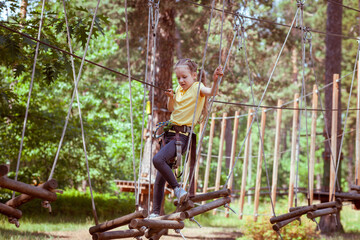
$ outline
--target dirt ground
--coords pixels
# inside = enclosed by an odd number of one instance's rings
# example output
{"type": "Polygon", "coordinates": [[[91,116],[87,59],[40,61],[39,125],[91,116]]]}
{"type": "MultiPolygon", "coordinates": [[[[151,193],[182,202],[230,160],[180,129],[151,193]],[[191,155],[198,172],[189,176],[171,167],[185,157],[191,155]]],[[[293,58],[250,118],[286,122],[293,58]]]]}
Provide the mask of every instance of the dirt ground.
{"type": "MultiPolygon", "coordinates": [[[[230,229],[207,227],[201,228],[186,228],[181,231],[186,239],[197,240],[197,239],[202,240],[234,240],[237,238],[242,236],[242,233],[237,229],[230,229]]],[[[92,239],[87,229],[83,230],[70,232],[52,232],[48,235],[56,239],[77,240],[83,240],[92,239]]],[[[180,235],[174,232],[174,230],[169,230],[168,235],[162,237],[161,240],[184,239],[180,235]]],[[[130,239],[135,239],[133,238],[127,238],[130,239]]]]}

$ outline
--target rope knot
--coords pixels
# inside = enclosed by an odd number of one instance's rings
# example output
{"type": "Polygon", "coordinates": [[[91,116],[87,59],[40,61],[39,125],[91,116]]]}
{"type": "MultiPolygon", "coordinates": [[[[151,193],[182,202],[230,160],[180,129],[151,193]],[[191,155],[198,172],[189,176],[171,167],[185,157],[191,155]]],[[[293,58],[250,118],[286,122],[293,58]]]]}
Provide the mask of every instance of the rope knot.
{"type": "Polygon", "coordinates": [[[297,1],[297,7],[301,9],[302,11],[304,8],[304,6],[305,0],[304,1],[298,0],[297,1]]]}

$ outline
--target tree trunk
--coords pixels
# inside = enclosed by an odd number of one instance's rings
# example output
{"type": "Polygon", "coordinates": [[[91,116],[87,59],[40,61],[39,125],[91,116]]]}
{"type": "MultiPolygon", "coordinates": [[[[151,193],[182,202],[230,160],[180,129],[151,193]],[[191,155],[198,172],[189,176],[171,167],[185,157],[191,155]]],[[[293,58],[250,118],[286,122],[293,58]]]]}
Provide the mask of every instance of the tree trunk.
{"type": "MultiPolygon", "coordinates": [[[[173,56],[175,48],[175,7],[172,2],[165,1],[161,3],[159,18],[158,30],[156,34],[156,52],[155,56],[156,66],[152,71],[155,71],[155,85],[165,89],[172,88],[172,74],[174,62],[173,60],[173,56]]],[[[153,112],[153,120],[150,114],[147,129],[151,130],[151,124],[154,132],[156,123],[168,120],[170,116],[170,112],[167,111],[167,97],[162,90],[153,87],[149,92],[149,98],[153,112]],[[154,91],[154,102],[152,102],[152,91],[154,91]]],[[[152,165],[151,155],[152,157],[160,150],[160,145],[157,139],[153,139],[151,149],[151,139],[148,133],[144,149],[144,155],[142,165],[142,169],[141,178],[148,178],[150,173],[150,165],[152,168],[152,183],[155,179],[155,169],[152,165]]]]}
{"type": "Polygon", "coordinates": [[[28,0],[21,0],[20,11],[20,13],[21,19],[26,19],[27,12],[28,0]]]}
{"type": "MultiPolygon", "coordinates": [[[[325,75],[325,84],[331,83],[333,80],[333,74],[337,73],[341,75],[341,37],[326,35],[325,44],[326,42],[325,75]]],[[[327,33],[331,32],[332,33],[341,34],[342,20],[342,8],[333,3],[328,2],[327,11],[327,18],[326,29],[327,33]]],[[[321,217],[319,225],[322,233],[329,233],[343,231],[343,228],[340,221],[340,214],[336,214],[337,218],[337,222],[333,216],[329,215],[321,217]]],[[[332,88],[327,88],[325,91],[325,120],[326,124],[324,132],[327,139],[326,130],[329,134],[331,133],[332,97],[332,88]]],[[[324,163],[324,170],[322,190],[327,192],[329,188],[330,155],[331,151],[329,141],[325,141],[325,152],[323,153],[324,163]]],[[[341,132],[341,111],[338,111],[338,136],[341,132]]],[[[338,138],[337,144],[336,159],[337,159],[340,146],[340,142],[338,138]]],[[[341,109],[341,91],[339,91],[339,103],[338,108],[341,109]]],[[[339,82],[339,89],[341,89],[341,82],[339,82]]],[[[342,3],[342,0],[336,0],[337,2],[342,3]]],[[[335,190],[339,191],[337,184],[335,190]]],[[[339,176],[337,181],[341,182],[339,176]]]]}

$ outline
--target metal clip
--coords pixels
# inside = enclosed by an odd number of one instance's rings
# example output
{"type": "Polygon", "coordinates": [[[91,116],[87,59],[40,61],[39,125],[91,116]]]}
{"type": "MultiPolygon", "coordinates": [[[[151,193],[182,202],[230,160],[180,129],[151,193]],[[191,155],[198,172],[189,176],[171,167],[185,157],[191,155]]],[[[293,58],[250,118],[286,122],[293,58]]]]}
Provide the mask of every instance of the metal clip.
{"type": "Polygon", "coordinates": [[[229,209],[230,210],[235,214],[237,214],[230,206],[227,202],[224,206],[224,207],[229,209]]]}
{"type": "Polygon", "coordinates": [[[180,229],[175,229],[175,232],[180,234],[184,240],[186,240],[185,236],[181,233],[180,229]]]}
{"type": "Polygon", "coordinates": [[[202,227],[198,221],[194,219],[196,218],[192,217],[188,219],[193,222],[195,222],[201,229],[202,227]]]}
{"type": "Polygon", "coordinates": [[[49,201],[42,201],[41,205],[43,206],[41,207],[47,208],[50,214],[51,212],[52,214],[52,209],[51,205],[49,201]]]}

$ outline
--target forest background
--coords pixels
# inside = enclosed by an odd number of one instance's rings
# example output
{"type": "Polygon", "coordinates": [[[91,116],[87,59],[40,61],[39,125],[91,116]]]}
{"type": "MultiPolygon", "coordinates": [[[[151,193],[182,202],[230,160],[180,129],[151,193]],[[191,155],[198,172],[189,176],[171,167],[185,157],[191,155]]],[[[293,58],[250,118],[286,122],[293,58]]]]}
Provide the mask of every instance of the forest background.
{"type": "MultiPolygon", "coordinates": [[[[129,88],[127,78],[90,64],[86,63],[78,88],[84,125],[92,183],[96,192],[114,192],[114,179],[133,180],[129,88]]],[[[59,143],[73,89],[72,69],[69,56],[44,45],[40,45],[34,84],[21,159],[19,179],[24,182],[43,182],[48,178],[59,143]]],[[[35,51],[35,42],[0,27],[0,163],[10,164],[10,177],[14,176],[18,155],[35,51]]],[[[228,63],[217,100],[252,104],[251,94],[244,53],[245,44],[254,88],[255,102],[259,101],[289,28],[244,18],[246,44],[236,39],[228,63]]],[[[86,58],[128,75],[127,65],[125,21],[123,1],[102,0],[100,4],[92,37],[86,58]]],[[[184,1],[161,1],[160,10],[171,8],[175,16],[174,52],[168,53],[174,61],[183,57],[189,57],[201,65],[207,34],[210,10],[184,1]]],[[[301,32],[294,29],[290,35],[264,99],[263,105],[275,106],[279,98],[285,102],[292,101],[295,93],[300,93],[302,80],[301,43],[301,32]]],[[[77,104],[75,100],[72,110],[68,127],[60,154],[54,177],[59,182],[60,188],[81,188],[87,179],[77,104]]],[[[148,1],[128,1],[131,75],[139,79],[145,80],[148,16],[148,1]]],[[[225,1],[225,10],[290,25],[297,8],[296,1],[225,1]]],[[[224,64],[234,33],[234,15],[224,14],[221,56],[219,62],[219,53],[222,16],[220,11],[214,11],[205,63],[208,80],[219,63],[224,64]]],[[[20,10],[20,1],[10,0],[0,2],[1,24],[36,38],[42,2],[29,0],[25,18],[20,10]]],[[[96,1],[66,1],[74,53],[79,56],[83,54],[96,1]]],[[[61,1],[47,1],[41,40],[68,51],[63,7],[61,1]]],[[[312,32],[313,62],[309,56],[309,44],[306,49],[305,69],[306,93],[311,92],[316,77],[322,87],[325,77],[325,35],[312,32]]],[[[281,130],[281,155],[278,186],[287,187],[289,179],[292,111],[284,109],[281,130]]],[[[342,106],[346,106],[357,49],[357,40],[344,38],[342,42],[341,65],[341,76],[350,75],[341,81],[342,106]]],[[[138,162],[140,155],[144,85],[132,80],[132,91],[135,143],[135,158],[138,162]]],[[[327,1],[306,1],[304,11],[305,26],[325,32],[327,15],[327,1]]],[[[353,179],[354,134],[350,133],[345,136],[343,147],[342,176],[340,183],[344,190],[353,179]]],[[[267,117],[264,147],[270,176],[273,156],[276,111],[270,110],[267,117]]],[[[305,119],[310,123],[310,111],[307,118],[303,117],[300,142],[299,187],[307,187],[307,159],[305,119]]],[[[359,12],[344,8],[342,19],[342,34],[356,38],[359,32],[359,12]]],[[[324,150],[324,122],[322,114],[318,114],[317,146],[316,155],[319,160],[315,169],[315,175],[323,176],[322,154],[324,150]]],[[[236,110],[245,115],[249,108],[215,103],[212,110],[220,118],[224,112],[233,117],[236,110]]],[[[233,120],[227,120],[225,155],[230,156],[233,120]]],[[[221,120],[217,120],[212,154],[218,156],[221,120]]],[[[240,160],[235,167],[234,178],[235,189],[240,189],[242,165],[240,160]]],[[[238,152],[245,136],[247,118],[240,118],[238,152]]],[[[257,160],[258,146],[257,129],[254,125],[252,137],[252,154],[257,160]]],[[[247,186],[255,186],[256,166],[254,159],[251,168],[252,173],[247,186]]],[[[354,128],[356,112],[351,110],[347,123],[349,131],[354,128]]],[[[222,183],[227,179],[229,160],[223,162],[222,183]]],[[[210,182],[215,183],[216,163],[213,159],[211,166],[210,182]]],[[[202,187],[205,165],[201,159],[199,187],[202,187]]],[[[342,3],[351,6],[358,6],[358,1],[350,0],[342,3]]],[[[356,89],[349,107],[356,108],[356,89]]],[[[203,147],[205,155],[209,137],[204,137],[203,147]]],[[[267,186],[266,175],[262,175],[262,186],[267,186]]],[[[174,73],[171,78],[174,89],[177,85],[174,73]]],[[[223,1],[216,1],[216,7],[221,10],[223,1]]],[[[211,1],[199,1],[199,3],[211,6],[211,1]]],[[[75,60],[77,70],[81,60],[75,60]]],[[[320,187],[321,176],[315,182],[320,187]]],[[[346,110],[341,116],[344,122],[346,110]]]]}

